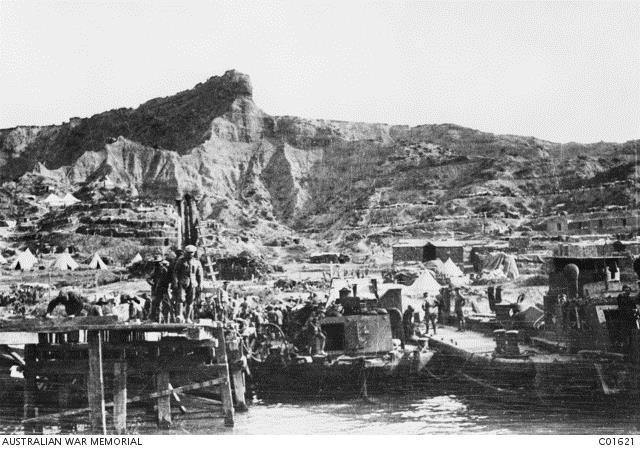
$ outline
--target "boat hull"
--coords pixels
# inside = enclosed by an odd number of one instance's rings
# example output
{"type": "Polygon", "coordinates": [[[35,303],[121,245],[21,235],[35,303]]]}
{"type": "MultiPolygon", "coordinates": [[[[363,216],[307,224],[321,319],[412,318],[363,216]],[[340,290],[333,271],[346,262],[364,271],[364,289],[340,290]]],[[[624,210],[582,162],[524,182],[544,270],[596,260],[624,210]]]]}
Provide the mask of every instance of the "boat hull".
{"type": "MultiPolygon", "coordinates": [[[[540,351],[533,351],[514,357],[496,356],[493,351],[481,346],[480,350],[470,347],[463,340],[459,341],[454,338],[431,338],[428,345],[436,353],[430,365],[432,372],[444,379],[455,379],[473,383],[487,394],[504,399],[511,397],[517,398],[525,395],[548,401],[570,401],[601,400],[607,398],[635,397],[638,393],[637,382],[640,372],[632,364],[601,357],[586,357],[579,354],[551,353],[540,351]]],[[[477,338],[492,341],[489,337],[481,335],[477,338]]]]}
{"type": "Polygon", "coordinates": [[[427,377],[425,368],[433,356],[433,352],[424,350],[374,357],[367,356],[357,357],[320,358],[301,357],[285,362],[283,358],[273,357],[263,362],[250,362],[251,384],[253,389],[263,394],[276,395],[285,395],[294,394],[298,397],[303,396],[315,397],[320,396],[342,396],[346,394],[366,394],[372,391],[404,386],[408,383],[427,377]]]}

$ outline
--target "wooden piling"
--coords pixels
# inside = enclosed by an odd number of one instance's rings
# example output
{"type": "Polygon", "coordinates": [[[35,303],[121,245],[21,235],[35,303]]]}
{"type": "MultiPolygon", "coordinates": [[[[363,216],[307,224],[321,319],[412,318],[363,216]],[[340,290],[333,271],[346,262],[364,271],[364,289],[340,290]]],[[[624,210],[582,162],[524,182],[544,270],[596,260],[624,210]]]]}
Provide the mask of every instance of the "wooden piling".
{"type": "MultiPolygon", "coordinates": [[[[60,383],[58,387],[58,408],[62,411],[66,410],[70,407],[71,399],[71,394],[72,378],[65,376],[63,376],[59,379],[60,383]]],[[[66,419],[62,418],[60,424],[61,430],[65,432],[72,432],[74,427],[73,423],[66,419]]]]}
{"type": "Polygon", "coordinates": [[[14,326],[5,325],[0,333],[18,332],[32,334],[24,340],[26,358],[14,357],[20,364],[24,363],[24,429],[27,434],[40,432],[43,422],[75,425],[70,417],[90,413],[91,432],[107,434],[106,407],[113,407],[113,420],[109,424],[111,430],[120,435],[127,432],[127,404],[157,400],[159,426],[168,426],[172,423],[171,408],[172,396],[181,407],[179,394],[193,390],[215,387],[220,393],[225,426],[234,426],[234,393],[238,411],[246,410],[245,395],[246,386],[241,361],[232,345],[228,348],[221,322],[208,325],[163,324],[123,324],[100,317],[77,317],[60,323],[30,322],[14,326]],[[38,388],[41,381],[47,387],[54,386],[60,411],[43,416],[38,415],[38,388]],[[131,387],[127,385],[129,371],[154,376],[155,391],[142,393],[137,391],[130,397],[131,387]],[[86,380],[88,403],[81,408],[70,410],[73,384],[78,377],[86,380]],[[206,381],[171,387],[170,374],[181,380],[184,373],[196,374],[206,381]],[[188,337],[179,339],[145,340],[145,332],[166,332],[188,337]],[[56,340],[56,336],[67,337],[86,331],[86,345],[67,344],[79,339],[56,340]],[[105,368],[109,379],[108,392],[110,403],[105,402],[105,368]],[[38,380],[38,373],[46,373],[45,378],[38,380]],[[38,344],[33,344],[36,334],[38,344]]]}
{"type": "MultiPolygon", "coordinates": [[[[38,412],[37,409],[37,387],[35,365],[36,367],[36,345],[32,344],[26,344],[24,350],[25,361],[24,378],[24,406],[23,417],[26,419],[36,417],[38,412]]],[[[34,434],[36,429],[33,423],[25,423],[24,427],[25,433],[34,434]]]]}
{"type": "Polygon", "coordinates": [[[88,342],[89,368],[89,374],[87,386],[89,406],[91,410],[91,424],[93,432],[98,433],[106,434],[106,418],[104,394],[104,382],[102,366],[102,336],[100,331],[89,331],[87,336],[88,342]]]}
{"type": "Polygon", "coordinates": [[[216,337],[218,341],[218,345],[216,349],[216,359],[218,366],[220,366],[219,374],[225,380],[220,386],[220,392],[223,406],[224,418],[224,423],[226,427],[234,427],[234,410],[231,390],[229,369],[226,348],[224,329],[222,325],[219,325],[216,329],[216,337]]]}
{"type": "Polygon", "coordinates": [[[119,359],[114,362],[114,374],[113,397],[114,406],[113,415],[115,434],[126,434],[127,430],[126,426],[127,414],[127,366],[125,350],[121,350],[119,359]]]}
{"type": "MultiPolygon", "coordinates": [[[[171,424],[172,421],[171,416],[171,396],[169,393],[168,395],[164,395],[157,398],[157,406],[158,426],[162,428],[168,428],[171,424]]],[[[170,388],[170,378],[169,373],[165,371],[161,371],[156,376],[156,387],[158,392],[166,390],[170,388]]]]}

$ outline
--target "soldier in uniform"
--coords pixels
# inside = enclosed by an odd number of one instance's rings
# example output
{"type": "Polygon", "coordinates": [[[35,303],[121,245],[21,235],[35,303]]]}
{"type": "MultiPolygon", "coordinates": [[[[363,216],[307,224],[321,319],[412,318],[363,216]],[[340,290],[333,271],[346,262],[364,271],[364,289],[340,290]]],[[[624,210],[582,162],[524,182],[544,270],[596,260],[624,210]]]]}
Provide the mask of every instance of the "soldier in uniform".
{"type": "Polygon", "coordinates": [[[151,286],[151,292],[152,298],[150,316],[151,321],[164,322],[169,322],[171,316],[170,291],[170,286],[172,279],[169,262],[164,260],[163,256],[159,255],[154,258],[154,270],[152,276],[148,281],[151,286]]]}
{"type": "Polygon", "coordinates": [[[414,308],[409,304],[403,315],[402,320],[404,329],[405,339],[408,341],[414,338],[414,308]]]}
{"type": "Polygon", "coordinates": [[[170,287],[171,289],[170,302],[172,317],[172,321],[175,322],[179,321],[178,307],[179,299],[179,287],[177,283],[177,279],[175,275],[176,271],[176,267],[183,255],[184,251],[180,249],[175,249],[175,257],[170,263],[169,269],[171,277],[171,283],[170,287]]]}
{"type": "Polygon", "coordinates": [[[434,335],[437,333],[436,320],[438,316],[438,304],[437,300],[431,298],[428,292],[425,292],[423,296],[424,296],[424,302],[422,307],[425,314],[425,323],[426,333],[429,334],[429,323],[431,323],[433,330],[434,335]]]}
{"type": "Polygon", "coordinates": [[[96,316],[101,314],[100,308],[90,304],[87,298],[74,291],[61,291],[58,296],[49,302],[46,312],[46,317],[50,318],[55,308],[60,305],[63,305],[65,310],[66,315],[70,317],[91,315],[96,316]]]}
{"type": "Polygon", "coordinates": [[[203,268],[196,256],[198,251],[194,245],[189,245],[185,247],[184,254],[176,263],[173,274],[173,282],[176,287],[177,298],[175,298],[176,308],[176,313],[178,320],[190,322],[193,320],[193,307],[198,303],[203,281],[203,268]]]}

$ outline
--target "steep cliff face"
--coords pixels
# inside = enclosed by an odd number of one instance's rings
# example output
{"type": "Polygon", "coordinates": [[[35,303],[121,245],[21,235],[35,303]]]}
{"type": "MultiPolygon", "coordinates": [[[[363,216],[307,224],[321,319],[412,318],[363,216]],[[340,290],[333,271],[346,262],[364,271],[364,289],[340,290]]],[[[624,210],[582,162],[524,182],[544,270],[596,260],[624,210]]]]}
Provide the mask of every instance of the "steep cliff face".
{"type": "Polygon", "coordinates": [[[143,196],[169,201],[187,193],[199,198],[202,209],[212,211],[216,203],[224,201],[228,204],[268,219],[276,217],[284,222],[290,221],[309,198],[304,186],[319,152],[298,150],[282,144],[277,148],[268,141],[253,143],[227,141],[214,137],[187,155],[180,155],[171,151],[152,148],[121,137],[114,142],[106,145],[103,150],[85,153],[69,167],[61,167],[55,170],[48,170],[40,166],[40,174],[51,177],[66,174],[74,184],[92,183],[107,179],[119,186],[143,196]]]}
{"type": "MultiPolygon", "coordinates": [[[[16,178],[27,172],[76,185],[96,183],[106,179],[137,194],[167,202],[188,192],[196,197],[203,217],[214,218],[244,231],[260,228],[265,236],[269,230],[286,226],[325,233],[324,237],[340,236],[345,229],[367,229],[427,222],[437,216],[483,215],[521,217],[549,212],[556,203],[568,203],[568,209],[577,211],[600,204],[627,204],[635,188],[635,169],[640,140],[624,143],[560,144],[529,137],[492,134],[449,124],[408,127],[266,115],[254,104],[249,76],[230,70],[190,89],[169,97],[151,100],[134,109],[120,109],[50,127],[21,127],[0,131],[0,182],[16,178]],[[607,188],[599,197],[579,192],[605,185],[612,180],[621,181],[620,186],[607,188]]],[[[469,226],[458,220],[450,226],[469,226]]]]}

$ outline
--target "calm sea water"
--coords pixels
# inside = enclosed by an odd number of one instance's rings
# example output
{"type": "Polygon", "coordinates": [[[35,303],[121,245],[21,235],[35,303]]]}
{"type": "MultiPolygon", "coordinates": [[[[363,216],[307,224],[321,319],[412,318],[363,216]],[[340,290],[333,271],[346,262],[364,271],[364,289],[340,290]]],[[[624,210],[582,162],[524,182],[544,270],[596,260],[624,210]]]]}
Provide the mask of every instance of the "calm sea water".
{"type": "MultiPolygon", "coordinates": [[[[400,393],[371,395],[368,399],[358,398],[339,400],[301,400],[289,399],[285,401],[254,399],[249,412],[236,415],[236,426],[232,429],[225,428],[219,419],[211,418],[209,403],[186,394],[182,401],[189,411],[185,414],[175,413],[172,429],[161,431],[153,424],[153,410],[132,409],[129,416],[130,432],[144,434],[168,433],[177,434],[433,434],[470,434],[477,433],[500,434],[634,434],[640,431],[640,408],[628,403],[623,407],[599,404],[592,404],[568,407],[528,402],[504,404],[494,399],[486,399],[478,392],[445,390],[439,387],[400,393]]],[[[4,408],[0,420],[0,430],[6,433],[21,433],[22,428],[17,420],[17,410],[4,408]]],[[[84,433],[89,429],[82,422],[86,417],[81,417],[75,432],[84,433]]],[[[44,427],[44,433],[61,433],[57,426],[44,427]]]]}

